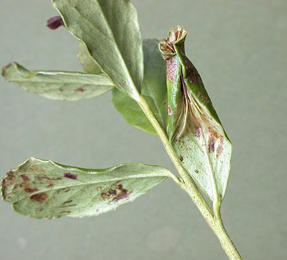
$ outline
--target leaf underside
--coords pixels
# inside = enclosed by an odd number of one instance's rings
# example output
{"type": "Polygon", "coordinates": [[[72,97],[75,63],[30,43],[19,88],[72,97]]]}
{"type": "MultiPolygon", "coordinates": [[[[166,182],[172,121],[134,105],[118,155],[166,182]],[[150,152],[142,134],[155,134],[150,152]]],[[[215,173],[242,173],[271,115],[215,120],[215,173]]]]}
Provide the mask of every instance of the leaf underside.
{"type": "Polygon", "coordinates": [[[16,63],[11,63],[2,69],[2,74],[5,80],[16,83],[21,86],[25,90],[43,96],[50,99],[61,100],[75,101],[89,98],[93,98],[103,94],[111,90],[113,86],[108,78],[102,74],[98,75],[87,74],[76,72],[43,71],[30,71],[16,63]]]}
{"type": "Polygon", "coordinates": [[[167,178],[168,174],[168,170],[159,166],[152,166],[136,163],[124,164],[105,169],[97,170],[86,169],[66,166],[50,161],[30,158],[16,169],[9,171],[2,182],[2,195],[5,201],[11,203],[15,211],[30,217],[51,219],[65,216],[76,217],[86,217],[95,216],[115,209],[119,206],[133,201],[167,178]]]}
{"type": "Polygon", "coordinates": [[[73,35],[85,44],[91,55],[95,60],[105,74],[108,75],[114,84],[119,90],[133,98],[138,100],[138,90],[140,89],[143,79],[143,56],[141,35],[137,17],[137,12],[129,0],[92,0],[88,1],[68,0],[52,0],[54,8],[59,12],[64,21],[66,27],[70,32],[73,35]]]}

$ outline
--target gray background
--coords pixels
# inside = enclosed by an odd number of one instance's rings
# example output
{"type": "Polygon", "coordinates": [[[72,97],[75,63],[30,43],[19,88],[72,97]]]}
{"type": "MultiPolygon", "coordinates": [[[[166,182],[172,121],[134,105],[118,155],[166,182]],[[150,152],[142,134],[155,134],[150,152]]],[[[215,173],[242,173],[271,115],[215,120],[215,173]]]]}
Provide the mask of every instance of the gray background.
{"type": "MultiPolygon", "coordinates": [[[[187,43],[187,52],[201,74],[218,112],[234,145],[233,164],[229,186],[223,206],[223,216],[227,229],[245,259],[286,259],[287,248],[286,197],[286,173],[287,159],[286,119],[287,17],[287,2],[283,0],[244,0],[238,1],[218,0],[133,0],[138,11],[144,38],[151,37],[163,38],[170,27],[181,23],[189,32],[187,43]]],[[[226,259],[216,239],[188,197],[170,181],[166,181],[141,198],[110,213],[94,218],[79,219],[65,218],[52,221],[30,219],[13,212],[8,204],[0,201],[0,260],[28,259],[107,259],[111,260],[132,259],[196,259],[209,260],[226,259]]],[[[174,169],[158,139],[128,125],[112,106],[110,94],[95,99],[73,103],[53,101],[25,92],[13,84],[9,84],[0,79],[0,174],[2,178],[8,169],[15,167],[30,156],[50,159],[65,164],[93,168],[107,167],[124,162],[138,162],[161,165],[174,169]]],[[[16,60],[30,69],[48,69],[81,70],[76,58],[77,44],[71,35],[63,29],[53,32],[45,28],[46,19],[56,14],[49,1],[31,0],[1,0],[0,21],[0,65],[16,60]]]]}

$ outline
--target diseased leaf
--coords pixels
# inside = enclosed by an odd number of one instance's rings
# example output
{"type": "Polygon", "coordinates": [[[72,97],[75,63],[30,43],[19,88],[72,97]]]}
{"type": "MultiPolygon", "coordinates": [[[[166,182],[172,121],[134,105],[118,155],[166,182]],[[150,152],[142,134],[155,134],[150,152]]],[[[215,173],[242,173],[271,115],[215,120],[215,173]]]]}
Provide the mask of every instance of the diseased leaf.
{"type": "Polygon", "coordinates": [[[81,42],[79,42],[78,51],[78,52],[77,56],[79,60],[83,67],[83,71],[86,73],[93,74],[102,74],[101,68],[99,66],[90,54],[85,45],[81,42]]]}
{"type": "Polygon", "coordinates": [[[225,132],[203,84],[202,80],[196,69],[189,59],[185,56],[184,43],[187,33],[183,28],[178,26],[172,29],[169,34],[167,39],[161,41],[160,48],[163,56],[167,63],[168,110],[167,129],[169,137],[176,152],[183,165],[199,186],[212,200],[222,200],[226,191],[230,168],[231,152],[231,144],[225,132]]]}
{"type": "Polygon", "coordinates": [[[77,217],[86,217],[95,216],[115,209],[119,206],[126,203],[131,202],[148,191],[168,177],[168,170],[159,166],[152,166],[136,163],[124,164],[105,169],[95,170],[66,166],[49,161],[30,158],[16,169],[10,171],[3,180],[2,185],[2,195],[4,200],[12,204],[14,209],[21,214],[36,218],[45,218],[50,219],[64,216],[77,217]]]}
{"type": "Polygon", "coordinates": [[[92,0],[88,1],[68,0],[52,0],[54,7],[59,12],[63,19],[66,27],[73,35],[84,43],[92,56],[99,65],[104,73],[108,75],[116,87],[124,93],[137,100],[139,96],[138,90],[140,89],[143,79],[143,56],[141,35],[136,11],[132,4],[127,0],[92,0]]]}
{"type": "Polygon", "coordinates": [[[111,81],[105,75],[94,75],[75,72],[44,71],[30,71],[16,63],[11,63],[2,69],[2,75],[6,81],[17,83],[25,90],[43,96],[50,99],[74,101],[84,99],[96,97],[105,93],[112,89],[111,81]]]}
{"type": "MultiPolygon", "coordinates": [[[[165,70],[165,64],[158,49],[158,45],[159,41],[155,39],[149,39],[143,41],[144,59],[144,63],[145,67],[144,72],[144,81],[141,90],[141,94],[146,100],[157,119],[163,128],[165,128],[165,122],[167,115],[167,104],[166,100],[167,98],[165,70]]],[[[128,123],[132,125],[150,133],[156,135],[156,132],[151,124],[142,111],[138,104],[134,100],[123,94],[115,88],[113,91],[113,102],[116,108],[124,117],[128,123]]]]}

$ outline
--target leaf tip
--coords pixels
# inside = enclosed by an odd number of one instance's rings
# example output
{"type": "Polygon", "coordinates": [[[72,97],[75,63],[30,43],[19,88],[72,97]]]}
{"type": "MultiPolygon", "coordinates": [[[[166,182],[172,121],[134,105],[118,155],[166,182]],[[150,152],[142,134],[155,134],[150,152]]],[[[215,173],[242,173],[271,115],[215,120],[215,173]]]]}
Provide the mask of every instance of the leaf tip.
{"type": "Polygon", "coordinates": [[[180,43],[184,43],[185,39],[187,35],[187,32],[184,27],[177,25],[170,30],[166,38],[159,42],[159,49],[162,54],[164,58],[174,56],[176,53],[175,48],[174,46],[180,43]]]}

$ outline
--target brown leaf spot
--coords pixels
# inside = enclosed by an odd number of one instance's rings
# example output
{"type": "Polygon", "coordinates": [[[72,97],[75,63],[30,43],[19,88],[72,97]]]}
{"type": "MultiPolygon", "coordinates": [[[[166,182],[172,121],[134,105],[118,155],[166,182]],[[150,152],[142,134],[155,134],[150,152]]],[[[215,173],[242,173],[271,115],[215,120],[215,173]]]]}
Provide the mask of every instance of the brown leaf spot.
{"type": "Polygon", "coordinates": [[[114,197],[112,201],[114,202],[118,202],[118,201],[129,197],[129,194],[132,192],[127,192],[129,191],[125,189],[121,189],[121,193],[119,194],[115,197],[114,197]]]}
{"type": "Polygon", "coordinates": [[[101,197],[104,201],[105,200],[109,198],[109,194],[103,192],[102,194],[101,192],[101,197]]]}
{"type": "Polygon", "coordinates": [[[30,178],[26,175],[22,174],[24,175],[21,175],[21,179],[22,178],[24,182],[26,182],[30,181],[30,178]]]}
{"type": "Polygon", "coordinates": [[[173,111],[170,105],[168,105],[168,116],[172,116],[173,115],[173,111]]]}
{"type": "Polygon", "coordinates": [[[216,153],[217,151],[216,157],[217,155],[217,159],[222,153],[223,149],[223,143],[224,139],[222,135],[220,137],[220,143],[218,147],[216,153]]]}
{"type": "Polygon", "coordinates": [[[31,196],[30,199],[41,204],[45,202],[48,198],[48,194],[44,193],[39,193],[41,194],[36,194],[31,196]]]}
{"type": "Polygon", "coordinates": [[[196,168],[195,173],[199,173],[199,169],[198,171],[196,168]]]}
{"type": "Polygon", "coordinates": [[[107,192],[105,192],[101,193],[101,197],[103,200],[107,200],[112,198],[113,199],[109,202],[116,202],[120,200],[128,197],[131,192],[128,192],[128,190],[123,188],[123,185],[121,184],[117,184],[119,185],[115,186],[115,189],[111,189],[107,192]]]}
{"type": "Polygon", "coordinates": [[[86,91],[82,88],[80,87],[75,90],[77,92],[82,92],[86,91]]]}
{"type": "Polygon", "coordinates": [[[198,92],[197,96],[201,101],[202,99],[202,103],[203,101],[206,105],[207,104],[211,103],[209,98],[203,94],[199,92],[198,92]]]}
{"type": "Polygon", "coordinates": [[[195,137],[200,138],[201,134],[201,128],[199,127],[198,126],[195,130],[195,137]]]}
{"type": "Polygon", "coordinates": [[[31,188],[27,187],[26,189],[25,187],[25,192],[29,193],[33,193],[38,191],[38,189],[36,188],[31,188]]]}
{"type": "Polygon", "coordinates": [[[208,129],[210,133],[213,137],[217,139],[218,138],[218,134],[214,129],[213,131],[212,127],[208,127],[208,129]]]}
{"type": "Polygon", "coordinates": [[[208,141],[208,152],[214,152],[215,148],[215,140],[213,136],[211,136],[208,141]]]}
{"type": "Polygon", "coordinates": [[[64,173],[64,177],[71,179],[76,180],[78,176],[75,174],[68,172],[66,173],[64,173]]]}
{"type": "Polygon", "coordinates": [[[182,162],[184,158],[183,157],[181,154],[179,157],[180,162],[181,161],[182,162]]]}

